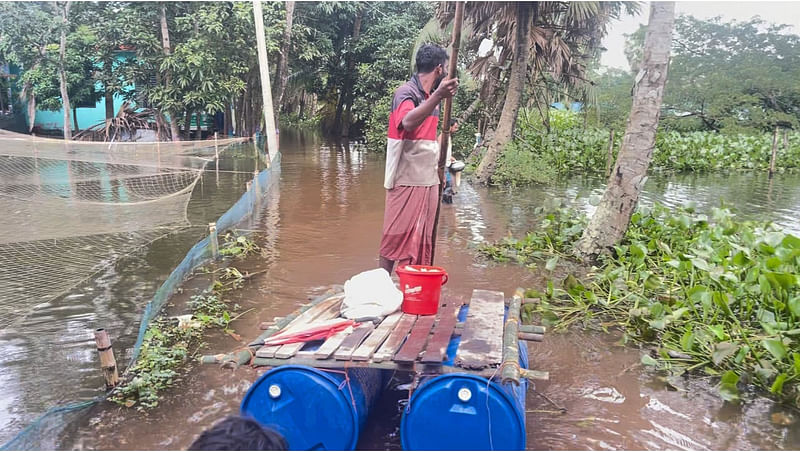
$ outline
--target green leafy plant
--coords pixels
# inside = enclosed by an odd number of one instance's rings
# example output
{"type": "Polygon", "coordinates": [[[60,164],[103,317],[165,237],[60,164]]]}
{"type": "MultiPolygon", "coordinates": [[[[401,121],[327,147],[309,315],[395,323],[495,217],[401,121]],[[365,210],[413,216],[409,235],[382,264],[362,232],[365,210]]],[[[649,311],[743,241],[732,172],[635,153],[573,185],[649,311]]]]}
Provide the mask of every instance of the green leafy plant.
{"type": "MultiPolygon", "coordinates": [[[[624,332],[623,340],[634,340],[654,347],[654,355],[643,359],[643,363],[674,375],[702,373],[720,378],[720,394],[725,400],[736,401],[740,396],[737,388],[748,383],[800,406],[800,268],[800,238],[783,232],[769,223],[740,221],[726,207],[714,208],[710,215],[698,214],[691,208],[671,210],[658,206],[651,208],[641,208],[634,214],[624,241],[609,255],[602,257],[598,267],[583,274],[566,276],[558,288],[552,280],[544,290],[531,291],[528,295],[542,298],[540,304],[526,305],[525,319],[539,315],[543,322],[564,329],[577,324],[606,330],[614,325],[624,332]]],[[[526,265],[544,261],[552,268],[560,264],[553,257],[563,259],[571,255],[572,245],[581,234],[585,218],[573,212],[560,211],[546,216],[539,228],[520,240],[507,239],[492,245],[483,245],[484,253],[491,258],[514,256],[516,261],[526,265]]]]}
{"type": "Polygon", "coordinates": [[[228,256],[242,258],[254,253],[260,250],[257,244],[243,235],[238,235],[229,232],[225,236],[223,246],[220,248],[219,253],[224,256],[228,256]]]}
{"type": "Polygon", "coordinates": [[[127,377],[113,392],[110,400],[125,406],[130,407],[137,405],[140,410],[157,406],[159,402],[159,392],[174,384],[179,378],[179,374],[175,369],[184,363],[190,356],[189,348],[190,344],[198,341],[200,337],[200,329],[190,324],[176,324],[174,320],[164,319],[155,319],[146,332],[142,346],[140,357],[132,367],[126,371],[127,377]]]}

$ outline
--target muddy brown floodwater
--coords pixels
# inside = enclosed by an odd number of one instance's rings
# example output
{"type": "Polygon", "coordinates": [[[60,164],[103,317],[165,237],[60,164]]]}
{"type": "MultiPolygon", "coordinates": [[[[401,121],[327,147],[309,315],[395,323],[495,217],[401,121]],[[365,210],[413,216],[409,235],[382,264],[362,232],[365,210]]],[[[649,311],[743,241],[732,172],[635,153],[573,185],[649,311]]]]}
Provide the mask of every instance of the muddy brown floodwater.
{"type": "MultiPolygon", "coordinates": [[[[776,425],[771,422],[772,413],[782,413],[782,419],[797,422],[797,414],[760,396],[740,406],[725,404],[716,396],[713,381],[697,378],[667,384],[658,376],[640,366],[641,350],[620,346],[614,334],[575,331],[548,335],[544,342],[530,345],[531,365],[550,372],[550,382],[538,382],[527,398],[527,448],[537,449],[800,449],[799,425],[776,425]],[[566,413],[559,412],[554,405],[566,408],[566,413]]],[[[367,154],[360,146],[331,144],[314,135],[294,136],[287,132],[281,134],[282,164],[280,183],[266,201],[266,213],[252,226],[263,249],[262,255],[234,265],[250,271],[266,270],[233,295],[233,301],[252,311],[232,324],[245,341],[259,335],[258,322],[285,315],[332,284],[339,284],[360,271],[376,267],[384,201],[382,156],[367,154]]],[[[225,415],[237,412],[242,396],[261,372],[245,367],[230,369],[192,364],[179,384],[165,392],[161,405],[145,414],[104,403],[94,409],[80,427],[66,435],[61,448],[104,449],[185,449],[200,432],[225,415]]],[[[596,182],[581,182],[551,189],[505,192],[477,189],[464,183],[453,204],[443,206],[436,260],[449,271],[448,292],[467,298],[475,288],[501,290],[508,294],[518,287],[541,287],[545,277],[518,266],[483,262],[475,253],[476,243],[522,232],[537,222],[531,211],[549,197],[585,197],[598,188],[596,182]]],[[[366,449],[400,449],[397,425],[403,391],[390,391],[374,412],[358,447],[366,449]]],[[[644,201],[704,199],[697,191],[709,191],[709,202],[716,191],[701,183],[656,182],[644,201]]],[[[215,332],[208,340],[210,353],[228,352],[244,344],[215,332]]],[[[791,191],[770,188],[769,197],[792,212],[791,191]]],[[[791,216],[782,219],[790,230],[796,225],[791,216]]]]}

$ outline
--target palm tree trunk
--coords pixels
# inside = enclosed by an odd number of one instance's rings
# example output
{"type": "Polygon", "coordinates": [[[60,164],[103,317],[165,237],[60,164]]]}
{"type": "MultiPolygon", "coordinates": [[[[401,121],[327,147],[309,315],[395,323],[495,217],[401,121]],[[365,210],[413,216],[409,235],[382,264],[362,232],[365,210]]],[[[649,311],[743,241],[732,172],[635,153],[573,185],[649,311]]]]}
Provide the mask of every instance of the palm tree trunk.
{"type": "Polygon", "coordinates": [[[467,109],[457,118],[456,123],[461,124],[467,120],[474,112],[477,108],[481,101],[480,97],[476,97],[467,109]]]}
{"type": "Polygon", "coordinates": [[[68,17],[70,6],[70,2],[66,1],[61,10],[62,16],[62,22],[60,44],[59,63],[60,92],[62,100],[63,115],[64,121],[63,129],[64,139],[69,141],[72,137],[72,132],[70,114],[71,109],[70,104],[67,85],[65,65],[66,39],[67,29],[69,24],[68,17]]]}
{"type": "Polygon", "coordinates": [[[500,119],[494,137],[476,171],[476,179],[483,184],[489,183],[503,149],[507,143],[511,141],[516,120],[521,104],[527,76],[527,67],[530,45],[531,5],[524,2],[517,2],[516,46],[513,59],[508,89],[500,119]]]}
{"type": "MultiPolygon", "coordinates": [[[[171,53],[171,48],[166,11],[166,7],[163,3],[161,6],[161,16],[160,20],[162,39],[162,45],[164,54],[168,57],[171,53]]],[[[176,112],[172,111],[167,111],[169,118],[172,141],[180,141],[180,134],[178,124],[178,120],[176,112]]],[[[171,83],[171,74],[168,70],[165,75],[165,83],[168,88],[171,83]]]]}
{"type": "Polygon", "coordinates": [[[627,229],[645,182],[648,168],[651,163],[664,88],[666,84],[674,19],[675,2],[652,2],[648,28],[644,46],[644,56],[637,83],[634,87],[633,103],[626,130],[616,164],[608,181],[607,187],[600,203],[576,247],[579,254],[586,257],[597,256],[621,241],[627,229]]]}

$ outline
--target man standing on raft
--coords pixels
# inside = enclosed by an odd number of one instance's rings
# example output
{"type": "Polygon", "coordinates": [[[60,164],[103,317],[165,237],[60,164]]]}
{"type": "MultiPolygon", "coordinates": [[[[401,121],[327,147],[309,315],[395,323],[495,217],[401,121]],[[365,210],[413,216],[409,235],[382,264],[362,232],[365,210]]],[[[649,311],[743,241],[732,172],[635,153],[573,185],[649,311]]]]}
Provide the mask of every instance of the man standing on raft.
{"type": "Polygon", "coordinates": [[[455,95],[458,85],[458,78],[442,81],[447,75],[448,56],[444,48],[426,43],[416,53],[416,72],[411,79],[395,91],[392,104],[389,122],[384,186],[387,190],[382,237],[380,247],[380,266],[391,274],[396,261],[400,265],[432,265],[433,232],[439,192],[438,164],[440,148],[437,138],[440,102],[455,95]]]}

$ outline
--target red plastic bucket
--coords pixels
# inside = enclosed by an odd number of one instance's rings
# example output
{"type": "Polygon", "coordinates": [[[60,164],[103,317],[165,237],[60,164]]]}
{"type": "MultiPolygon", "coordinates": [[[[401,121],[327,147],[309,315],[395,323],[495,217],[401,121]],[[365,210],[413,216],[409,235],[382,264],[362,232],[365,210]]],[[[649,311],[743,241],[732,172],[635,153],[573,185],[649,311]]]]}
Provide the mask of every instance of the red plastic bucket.
{"type": "Polygon", "coordinates": [[[442,267],[415,265],[404,265],[397,268],[396,272],[399,278],[400,288],[403,294],[402,311],[409,314],[422,315],[433,315],[437,313],[441,294],[441,288],[448,280],[447,272],[442,267]]]}

